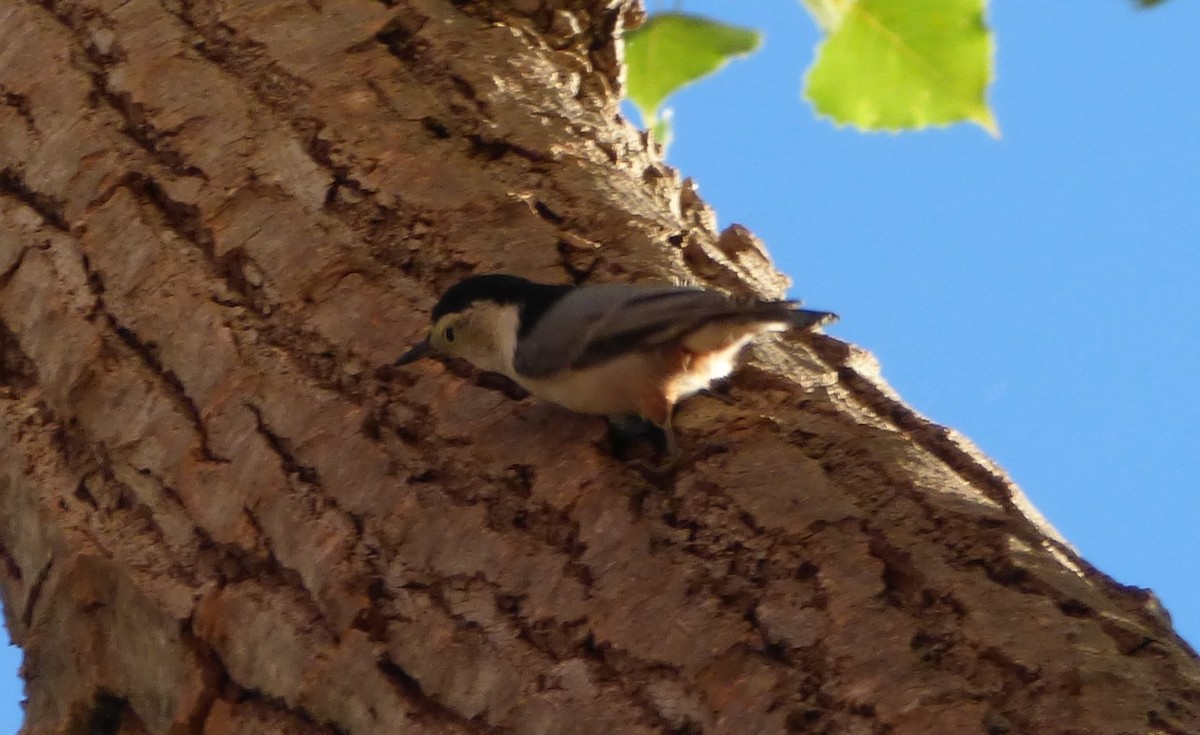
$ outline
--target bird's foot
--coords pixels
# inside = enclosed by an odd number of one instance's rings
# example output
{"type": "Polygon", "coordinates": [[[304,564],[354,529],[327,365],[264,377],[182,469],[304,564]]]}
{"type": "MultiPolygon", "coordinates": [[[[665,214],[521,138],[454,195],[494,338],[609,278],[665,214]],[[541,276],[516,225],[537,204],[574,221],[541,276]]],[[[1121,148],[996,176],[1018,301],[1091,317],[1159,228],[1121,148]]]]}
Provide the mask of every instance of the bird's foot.
{"type": "Polygon", "coordinates": [[[731,395],[728,381],[707,388],[701,389],[697,394],[711,398],[720,402],[726,405],[735,405],[738,401],[731,395]]]}
{"type": "Polygon", "coordinates": [[[660,477],[671,474],[678,467],[681,456],[673,429],[670,424],[662,426],[637,416],[609,417],[609,438],[614,456],[631,467],[645,474],[660,477]],[[651,444],[656,457],[647,456],[646,444],[651,444]]]}

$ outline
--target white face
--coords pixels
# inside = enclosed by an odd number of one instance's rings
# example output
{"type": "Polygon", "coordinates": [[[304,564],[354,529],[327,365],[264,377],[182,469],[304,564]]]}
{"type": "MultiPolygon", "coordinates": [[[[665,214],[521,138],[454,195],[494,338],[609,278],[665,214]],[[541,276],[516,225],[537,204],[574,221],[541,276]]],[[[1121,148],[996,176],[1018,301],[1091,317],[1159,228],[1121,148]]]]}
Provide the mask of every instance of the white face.
{"type": "Polygon", "coordinates": [[[512,305],[500,305],[490,302],[477,302],[463,311],[445,315],[434,324],[428,338],[429,344],[435,351],[448,356],[465,359],[479,369],[511,376],[518,319],[517,307],[512,305]]]}

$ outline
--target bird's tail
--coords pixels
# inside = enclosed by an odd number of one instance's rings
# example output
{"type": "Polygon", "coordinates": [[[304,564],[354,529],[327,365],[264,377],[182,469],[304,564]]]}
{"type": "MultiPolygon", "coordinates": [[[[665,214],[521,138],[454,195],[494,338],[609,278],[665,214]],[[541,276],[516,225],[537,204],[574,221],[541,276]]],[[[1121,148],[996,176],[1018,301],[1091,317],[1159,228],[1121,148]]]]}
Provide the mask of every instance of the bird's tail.
{"type": "Polygon", "coordinates": [[[723,306],[721,310],[712,312],[692,321],[678,332],[685,337],[684,346],[692,352],[701,353],[723,350],[735,344],[740,345],[756,333],[767,331],[782,331],[790,329],[811,329],[837,320],[837,315],[830,312],[806,310],[799,308],[799,303],[792,301],[755,301],[731,306],[723,306]]]}
{"type": "Polygon", "coordinates": [[[815,327],[822,326],[836,322],[839,318],[836,313],[803,309],[797,308],[794,305],[789,311],[789,323],[792,328],[799,329],[807,329],[815,327]]]}
{"type": "Polygon", "coordinates": [[[800,307],[800,301],[762,301],[745,306],[741,313],[753,321],[776,324],[778,329],[809,329],[830,324],[838,320],[838,315],[832,312],[809,310],[800,307]]]}

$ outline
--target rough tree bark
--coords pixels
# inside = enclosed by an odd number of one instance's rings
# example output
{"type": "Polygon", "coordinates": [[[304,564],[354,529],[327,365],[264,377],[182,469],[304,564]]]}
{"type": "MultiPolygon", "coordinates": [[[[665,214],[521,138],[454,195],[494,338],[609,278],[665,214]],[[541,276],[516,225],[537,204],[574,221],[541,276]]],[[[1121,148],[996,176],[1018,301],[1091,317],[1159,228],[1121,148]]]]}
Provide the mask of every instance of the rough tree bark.
{"type": "Polygon", "coordinates": [[[712,213],[618,116],[618,30],[637,13],[614,0],[404,1],[0,0],[0,574],[9,629],[26,652],[27,733],[943,733],[1200,733],[1200,666],[1148,592],[1119,585],[1087,565],[1032,510],[1001,472],[956,435],[917,416],[891,393],[856,349],[822,336],[765,346],[731,384],[728,401],[696,397],[678,415],[682,443],[701,452],[670,479],[647,479],[604,454],[602,422],[512,397],[492,381],[431,364],[401,373],[385,367],[423,328],[433,295],[469,271],[505,270],[547,280],[689,278],[737,291],[779,294],[785,283],[744,228],[715,233],[712,213]]]}

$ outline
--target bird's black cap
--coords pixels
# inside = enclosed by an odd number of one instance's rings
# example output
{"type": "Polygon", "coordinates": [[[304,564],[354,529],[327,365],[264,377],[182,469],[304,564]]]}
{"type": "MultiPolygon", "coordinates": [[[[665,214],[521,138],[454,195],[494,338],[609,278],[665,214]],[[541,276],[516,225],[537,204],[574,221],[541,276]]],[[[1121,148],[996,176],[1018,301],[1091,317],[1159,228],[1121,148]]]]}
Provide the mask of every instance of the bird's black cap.
{"type": "Polygon", "coordinates": [[[464,310],[477,301],[490,301],[502,304],[513,304],[520,307],[520,334],[526,334],[550,307],[575,287],[570,285],[537,283],[521,277],[505,274],[488,274],[469,277],[447,289],[432,310],[432,321],[436,322],[444,315],[464,310]]]}

